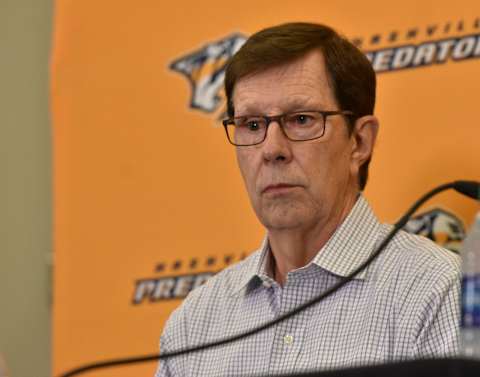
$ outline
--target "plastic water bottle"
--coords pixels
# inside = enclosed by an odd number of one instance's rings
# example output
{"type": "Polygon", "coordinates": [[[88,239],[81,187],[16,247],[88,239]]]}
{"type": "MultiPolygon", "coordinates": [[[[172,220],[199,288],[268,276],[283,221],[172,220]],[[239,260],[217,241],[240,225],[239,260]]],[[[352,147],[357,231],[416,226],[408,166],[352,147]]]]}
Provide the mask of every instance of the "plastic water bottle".
{"type": "Polygon", "coordinates": [[[480,212],[476,215],[474,223],[463,244],[462,254],[463,272],[462,284],[461,327],[460,335],[461,347],[461,355],[468,358],[480,359],[480,212]]]}

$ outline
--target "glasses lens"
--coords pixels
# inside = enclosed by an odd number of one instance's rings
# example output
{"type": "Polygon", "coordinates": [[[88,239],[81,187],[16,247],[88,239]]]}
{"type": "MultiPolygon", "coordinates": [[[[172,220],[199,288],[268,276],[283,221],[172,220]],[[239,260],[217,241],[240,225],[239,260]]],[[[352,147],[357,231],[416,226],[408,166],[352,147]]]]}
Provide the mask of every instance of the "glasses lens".
{"type": "Polygon", "coordinates": [[[306,140],[321,137],[324,132],[324,118],[322,114],[317,112],[302,112],[298,113],[285,114],[284,118],[284,129],[288,137],[293,140],[306,140]]]}
{"type": "Polygon", "coordinates": [[[227,126],[230,139],[235,145],[250,145],[257,144],[263,141],[265,137],[266,129],[266,122],[264,118],[260,117],[243,117],[239,118],[234,118],[234,123],[227,126]]]}

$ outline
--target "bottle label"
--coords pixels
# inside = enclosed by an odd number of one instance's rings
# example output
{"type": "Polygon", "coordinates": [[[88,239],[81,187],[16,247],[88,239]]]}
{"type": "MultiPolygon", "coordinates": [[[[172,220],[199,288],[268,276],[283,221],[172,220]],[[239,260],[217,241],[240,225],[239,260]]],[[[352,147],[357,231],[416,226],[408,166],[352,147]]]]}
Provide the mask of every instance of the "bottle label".
{"type": "Polygon", "coordinates": [[[475,275],[468,275],[463,277],[462,282],[462,309],[461,324],[462,328],[480,328],[480,273],[475,275]]]}

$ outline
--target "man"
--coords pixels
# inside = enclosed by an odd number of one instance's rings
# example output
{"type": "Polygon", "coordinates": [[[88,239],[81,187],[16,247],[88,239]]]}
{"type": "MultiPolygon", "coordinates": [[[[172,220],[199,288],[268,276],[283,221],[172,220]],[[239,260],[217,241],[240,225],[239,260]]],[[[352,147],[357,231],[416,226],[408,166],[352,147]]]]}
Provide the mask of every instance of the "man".
{"type": "MultiPolygon", "coordinates": [[[[225,83],[229,119],[224,121],[229,141],[236,146],[237,160],[254,210],[268,233],[260,249],[243,261],[221,272],[190,294],[168,321],[161,339],[161,353],[198,345],[240,333],[272,320],[320,294],[365,261],[391,228],[380,224],[361,193],[366,183],[368,168],[378,129],[378,121],[373,114],[375,98],[375,75],[365,55],[327,26],[302,23],[292,23],[266,29],[252,36],[227,65],[225,83]]],[[[421,357],[450,355],[457,350],[459,271],[457,258],[427,239],[403,233],[398,234],[375,262],[332,296],[294,317],[264,331],[227,345],[166,360],[160,362],[157,376],[189,376],[272,375],[295,371],[318,370],[421,357]]]]}

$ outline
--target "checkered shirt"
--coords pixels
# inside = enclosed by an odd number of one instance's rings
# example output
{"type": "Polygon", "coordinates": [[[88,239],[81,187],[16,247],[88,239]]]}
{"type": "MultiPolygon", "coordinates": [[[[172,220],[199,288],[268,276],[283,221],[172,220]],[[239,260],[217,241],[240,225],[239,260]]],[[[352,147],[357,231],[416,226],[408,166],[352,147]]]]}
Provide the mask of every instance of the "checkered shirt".
{"type": "MultiPolygon", "coordinates": [[[[373,263],[344,287],[320,303],[281,323],[264,331],[230,344],[207,350],[160,361],[155,377],[175,376],[201,377],[265,375],[349,367],[416,358],[452,356],[458,351],[460,268],[458,257],[425,238],[400,232],[373,263]]],[[[360,196],[349,215],[311,262],[303,267],[289,272],[283,288],[268,275],[270,253],[267,236],[260,249],[241,262],[222,271],[191,293],[168,320],[160,341],[161,352],[176,350],[216,340],[242,332],[274,319],[318,295],[347,275],[363,262],[392,228],[379,223],[364,197],[360,196]]]]}

